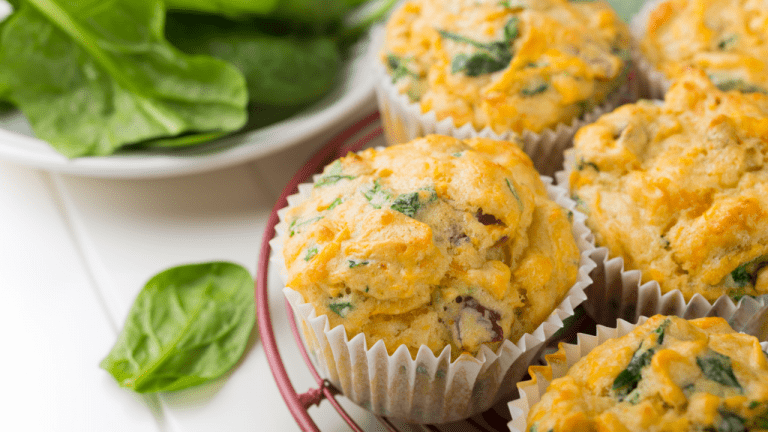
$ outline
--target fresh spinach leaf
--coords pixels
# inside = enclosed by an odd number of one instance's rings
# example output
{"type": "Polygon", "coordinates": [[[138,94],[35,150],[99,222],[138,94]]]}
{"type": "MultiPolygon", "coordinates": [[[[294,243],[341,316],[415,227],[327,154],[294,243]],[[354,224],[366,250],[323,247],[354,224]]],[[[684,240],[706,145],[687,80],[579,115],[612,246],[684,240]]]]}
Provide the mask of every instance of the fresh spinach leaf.
{"type": "Polygon", "coordinates": [[[181,53],[163,38],[164,7],[161,0],[113,0],[107,8],[101,2],[67,2],[59,0],[26,0],[3,25],[0,48],[0,76],[8,77],[9,98],[27,117],[35,134],[68,157],[111,154],[124,145],[184,135],[232,132],[242,127],[246,120],[247,91],[243,77],[235,68],[219,60],[202,56],[191,57],[181,53]]]}
{"type": "Polygon", "coordinates": [[[705,377],[722,385],[742,389],[740,384],[734,374],[731,365],[731,358],[715,351],[710,351],[707,355],[696,357],[696,363],[702,371],[705,377]]]}
{"type": "Polygon", "coordinates": [[[357,177],[343,174],[341,162],[337,160],[333,163],[326,169],[324,174],[315,181],[314,188],[316,188],[334,184],[341,180],[348,179],[353,179],[357,177]]]}
{"type": "Polygon", "coordinates": [[[151,278],[136,298],[115,344],[100,366],[111,374],[120,385],[140,393],[179,390],[217,378],[232,368],[242,355],[255,322],[253,279],[247,270],[236,264],[224,262],[214,262],[179,266],[164,271],[151,278]]]}
{"type": "Polygon", "coordinates": [[[304,105],[319,99],[330,91],[336,82],[342,59],[341,53],[335,41],[329,36],[304,37],[296,35],[271,35],[260,31],[249,21],[240,22],[213,18],[205,15],[176,13],[168,15],[165,33],[169,41],[183,52],[194,55],[206,55],[220,59],[234,66],[242,73],[246,80],[250,104],[274,106],[287,106],[304,105]]]}

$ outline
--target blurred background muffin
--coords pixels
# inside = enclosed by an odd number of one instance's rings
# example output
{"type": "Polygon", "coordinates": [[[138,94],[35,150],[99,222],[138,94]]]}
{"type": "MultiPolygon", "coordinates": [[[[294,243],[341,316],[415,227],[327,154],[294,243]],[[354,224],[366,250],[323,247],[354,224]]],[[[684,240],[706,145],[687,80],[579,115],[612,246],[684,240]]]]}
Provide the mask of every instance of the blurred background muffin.
{"type": "Polygon", "coordinates": [[[523,134],[527,151],[542,172],[539,160],[560,153],[540,143],[542,133],[555,131],[558,126],[568,129],[558,146],[565,146],[575,129],[566,128],[575,121],[591,114],[601,105],[615,106],[617,100],[611,99],[626,82],[629,69],[629,33],[626,26],[605,1],[573,2],[562,0],[449,0],[413,0],[405,3],[391,16],[387,24],[382,48],[377,93],[389,143],[397,143],[435,132],[463,138],[479,135],[508,140],[513,134],[523,134]]]}
{"type": "Polygon", "coordinates": [[[765,160],[768,149],[768,96],[760,93],[723,92],[714,86],[701,71],[690,71],[673,85],[663,103],[644,101],[622,107],[577,132],[567,168],[569,186],[574,198],[587,215],[587,223],[593,231],[598,245],[607,247],[610,255],[622,258],[625,270],[641,270],[643,282],[657,281],[663,294],[678,289],[688,301],[697,293],[712,302],[725,295],[736,301],[745,295],[755,296],[768,293],[768,183],[768,167],[765,160]]]}
{"type": "Polygon", "coordinates": [[[661,98],[671,82],[683,76],[689,67],[702,69],[721,90],[737,90],[745,92],[768,92],[768,42],[765,37],[768,32],[768,8],[764,2],[752,0],[667,0],[650,2],[642,13],[638,15],[633,23],[633,32],[640,42],[641,54],[639,61],[647,81],[644,85],[646,96],[661,98]]]}
{"type": "Polygon", "coordinates": [[[304,324],[305,338],[321,369],[352,400],[376,413],[415,422],[438,423],[462,419],[486,409],[510,386],[501,387],[506,378],[516,381],[562,323],[585,298],[583,292],[594,264],[587,257],[592,248],[582,215],[571,212],[575,206],[564,189],[545,184],[517,143],[476,138],[463,141],[447,136],[430,135],[405,144],[353,153],[327,166],[311,187],[307,184],[282,215],[278,229],[285,271],[286,295],[304,324]],[[403,371],[400,385],[386,371],[403,371]]]}
{"type": "MultiPolygon", "coordinates": [[[[602,335],[597,337],[601,344],[593,348],[580,346],[548,356],[549,366],[531,368],[531,375],[551,382],[546,391],[527,414],[526,431],[551,431],[555,432],[595,430],[616,431],[728,431],[765,430],[768,420],[768,362],[757,338],[735,332],[723,318],[701,318],[688,321],[682,318],[657,315],[622,336],[606,340],[602,335]]],[[[521,388],[537,394],[533,381],[519,384],[521,388]]]]}

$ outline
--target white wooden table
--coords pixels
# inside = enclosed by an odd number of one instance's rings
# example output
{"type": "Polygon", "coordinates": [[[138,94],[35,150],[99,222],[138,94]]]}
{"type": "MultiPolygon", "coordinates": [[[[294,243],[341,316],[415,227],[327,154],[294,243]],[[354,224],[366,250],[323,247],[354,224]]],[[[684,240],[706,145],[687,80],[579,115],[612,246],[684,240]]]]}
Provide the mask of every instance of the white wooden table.
{"type": "MultiPolygon", "coordinates": [[[[0,431],[179,431],[277,431],[298,429],[275,384],[255,328],[244,359],[232,372],[215,382],[173,393],[138,395],[119,387],[112,377],[98,366],[111,347],[135,297],[150,277],[166,268],[184,263],[225,260],[241,264],[255,274],[259,248],[267,217],[283,186],[310,155],[338,132],[376,109],[372,96],[356,118],[348,118],[300,144],[255,161],[217,171],[164,179],[117,180],[85,178],[48,172],[0,161],[0,283],[3,287],[0,302],[0,368],[3,372],[0,431]]],[[[281,291],[270,289],[270,309],[284,362],[299,393],[316,386],[295,350],[289,330],[281,291]]],[[[346,426],[326,402],[309,411],[322,430],[347,430],[346,426]]],[[[366,430],[378,428],[361,409],[341,400],[366,430]]],[[[271,275],[271,286],[280,286],[275,275],[271,275]]]]}

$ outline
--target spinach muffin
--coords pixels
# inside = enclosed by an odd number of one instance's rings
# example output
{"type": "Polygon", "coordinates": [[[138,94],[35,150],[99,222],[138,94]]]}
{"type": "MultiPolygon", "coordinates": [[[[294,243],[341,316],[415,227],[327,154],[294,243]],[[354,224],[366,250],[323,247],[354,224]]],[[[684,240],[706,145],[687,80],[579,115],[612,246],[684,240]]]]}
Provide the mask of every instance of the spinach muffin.
{"type": "Polygon", "coordinates": [[[755,337],[734,332],[723,318],[703,318],[690,320],[656,315],[624,336],[608,340],[593,349],[564,372],[566,354],[563,350],[549,357],[550,367],[531,367],[532,372],[554,378],[541,398],[528,412],[526,432],[543,431],[731,431],[764,430],[768,429],[768,357],[755,337]]]}
{"type": "Polygon", "coordinates": [[[622,107],[580,130],[574,140],[568,182],[574,198],[587,215],[587,224],[594,232],[597,245],[607,247],[611,256],[623,258],[625,270],[641,270],[643,282],[657,281],[663,294],[678,289],[688,301],[697,293],[712,303],[725,294],[736,300],[745,295],[757,296],[768,293],[768,175],[768,95],[719,90],[701,71],[691,71],[674,83],[663,102],[642,101],[622,107]]]}
{"type": "Polygon", "coordinates": [[[765,37],[768,31],[768,9],[764,2],[751,0],[666,0],[653,2],[647,13],[639,15],[633,25],[640,40],[641,58],[648,62],[651,69],[660,73],[666,80],[663,86],[668,88],[669,83],[683,76],[688,68],[702,69],[721,90],[737,90],[745,92],[768,92],[768,41],[765,37]]]}
{"type": "Polygon", "coordinates": [[[483,345],[495,350],[505,340],[517,341],[524,333],[533,331],[549,316],[576,282],[581,258],[566,211],[548,197],[545,186],[529,159],[516,144],[477,138],[463,141],[445,136],[433,135],[402,145],[350,154],[326,167],[324,173],[316,178],[309,199],[289,208],[283,217],[287,227],[283,255],[287,272],[286,285],[299,293],[314,306],[317,315],[327,315],[331,329],[342,324],[349,338],[363,333],[369,347],[383,340],[390,355],[404,345],[414,358],[422,345],[438,355],[448,346],[453,360],[465,353],[475,356],[483,345]]]}
{"type": "MultiPolygon", "coordinates": [[[[404,102],[418,105],[422,114],[434,114],[436,122],[450,118],[457,128],[467,124],[476,131],[487,130],[495,134],[532,132],[537,134],[582,117],[605,100],[627,81],[630,36],[628,29],[605,1],[578,2],[563,0],[409,0],[393,14],[387,24],[380,58],[388,73],[384,84],[391,87],[388,92],[407,96],[404,102]]],[[[389,109],[384,105],[385,126],[396,135],[402,126],[388,115],[389,109]]],[[[380,100],[387,97],[384,91],[379,91],[380,100]]]]}

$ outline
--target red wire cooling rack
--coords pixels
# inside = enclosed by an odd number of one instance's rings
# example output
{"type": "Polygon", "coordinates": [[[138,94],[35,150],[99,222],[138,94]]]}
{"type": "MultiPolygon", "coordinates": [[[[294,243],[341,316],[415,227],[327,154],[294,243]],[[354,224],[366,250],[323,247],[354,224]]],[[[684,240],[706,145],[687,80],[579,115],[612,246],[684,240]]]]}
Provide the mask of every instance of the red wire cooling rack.
{"type": "MultiPolygon", "coordinates": [[[[277,211],[286,206],[288,196],[295,193],[299,184],[309,181],[313,174],[321,172],[324,166],[351,151],[358,151],[373,140],[381,136],[383,132],[379,122],[380,117],[378,112],[373,112],[327,142],[292,178],[283,191],[272,209],[263,236],[258,263],[256,286],[256,301],[259,333],[269,365],[280,392],[294,418],[303,431],[321,431],[308,413],[308,408],[325,400],[329,401],[339,414],[354,431],[364,431],[343,408],[335,398],[340,393],[326,380],[321,377],[314,367],[303,344],[290,305],[285,303],[289,324],[301,355],[318,386],[302,394],[297,393],[289,378],[276,344],[268,302],[268,275],[270,252],[269,241],[273,238],[275,226],[278,222],[277,211]],[[352,138],[373,126],[377,126],[360,138],[349,143],[352,138]]],[[[501,431],[507,430],[508,414],[503,404],[480,415],[466,420],[463,425],[452,424],[447,430],[501,431]]],[[[376,417],[384,429],[391,432],[400,431],[388,418],[376,417]]],[[[442,427],[430,425],[423,425],[424,430],[440,432],[442,427]]]]}

